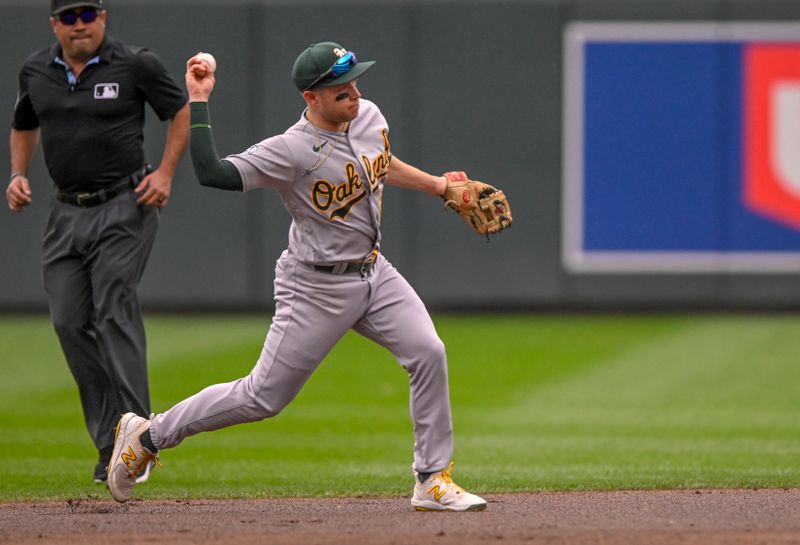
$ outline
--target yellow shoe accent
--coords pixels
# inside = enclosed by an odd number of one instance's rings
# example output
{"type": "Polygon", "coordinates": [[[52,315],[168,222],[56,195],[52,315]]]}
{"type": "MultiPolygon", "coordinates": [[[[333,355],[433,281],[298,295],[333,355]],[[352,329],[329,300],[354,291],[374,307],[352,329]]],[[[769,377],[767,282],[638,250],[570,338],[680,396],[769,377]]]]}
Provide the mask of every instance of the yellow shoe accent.
{"type": "Polygon", "coordinates": [[[432,473],[424,483],[416,482],[411,502],[416,511],[479,511],[486,508],[486,502],[483,498],[467,492],[453,481],[451,474],[455,463],[451,462],[448,467],[438,472],[432,473]]]}

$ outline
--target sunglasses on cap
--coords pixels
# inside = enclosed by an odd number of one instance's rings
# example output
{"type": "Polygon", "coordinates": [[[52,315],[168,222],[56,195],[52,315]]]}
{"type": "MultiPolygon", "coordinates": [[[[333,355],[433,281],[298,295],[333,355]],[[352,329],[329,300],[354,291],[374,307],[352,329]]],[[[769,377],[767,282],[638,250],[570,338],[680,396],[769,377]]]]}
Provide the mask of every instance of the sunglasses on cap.
{"type": "Polygon", "coordinates": [[[55,19],[65,25],[71,26],[77,23],[78,18],[86,24],[92,23],[98,18],[100,11],[94,8],[88,8],[80,11],[81,12],[69,11],[63,12],[59,14],[53,15],[55,19]]]}
{"type": "Polygon", "coordinates": [[[337,60],[329,69],[324,72],[307,86],[305,87],[304,91],[312,88],[319,83],[330,76],[337,78],[345,74],[350,71],[352,67],[356,65],[358,61],[355,55],[352,51],[349,51],[337,60]]]}

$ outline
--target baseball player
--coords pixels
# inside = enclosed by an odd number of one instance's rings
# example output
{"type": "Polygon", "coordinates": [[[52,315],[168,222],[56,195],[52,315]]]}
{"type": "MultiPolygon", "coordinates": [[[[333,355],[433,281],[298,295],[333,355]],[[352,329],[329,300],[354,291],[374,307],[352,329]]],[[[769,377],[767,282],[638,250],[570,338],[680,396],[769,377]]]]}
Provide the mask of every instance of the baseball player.
{"type": "Polygon", "coordinates": [[[482,511],[487,501],[458,487],[451,479],[453,441],[445,348],[422,301],[403,277],[380,252],[381,205],[385,183],[438,196],[445,194],[449,179],[431,175],[401,161],[391,153],[388,124],[376,105],[362,98],[356,82],[375,62],[359,62],[354,53],[331,41],[311,45],[298,56],[293,67],[293,81],[307,105],[298,121],[282,134],[265,139],[241,153],[218,159],[206,104],[216,83],[212,67],[196,55],[187,62],[186,82],[191,104],[191,157],[200,184],[238,192],[266,188],[276,190],[292,218],[288,247],[277,261],[275,273],[275,313],[260,357],[249,375],[230,383],[211,386],[149,420],[130,413],[123,415],[117,427],[115,444],[109,468],[108,486],[114,499],[123,503],[130,498],[139,468],[157,458],[159,450],[178,446],[187,436],[275,416],[290,403],[332,347],[351,329],[389,349],[410,376],[410,409],[415,440],[413,470],[416,477],[411,503],[418,510],[482,511]]]}

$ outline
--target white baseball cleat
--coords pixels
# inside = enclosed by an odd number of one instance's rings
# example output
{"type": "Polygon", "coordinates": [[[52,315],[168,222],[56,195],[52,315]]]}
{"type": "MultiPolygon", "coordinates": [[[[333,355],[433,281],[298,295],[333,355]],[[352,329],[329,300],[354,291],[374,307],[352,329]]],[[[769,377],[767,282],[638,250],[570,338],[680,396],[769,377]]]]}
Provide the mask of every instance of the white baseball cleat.
{"type": "Polygon", "coordinates": [[[426,481],[420,483],[418,478],[411,501],[415,509],[419,511],[476,511],[485,510],[487,503],[483,498],[465,491],[452,480],[451,472],[454,465],[452,461],[448,468],[430,475],[426,481]]]}
{"type": "Polygon", "coordinates": [[[116,428],[114,448],[108,468],[108,476],[107,485],[113,498],[118,502],[127,502],[132,494],[133,488],[140,478],[146,480],[149,475],[149,468],[151,463],[157,462],[157,456],[142,445],[140,438],[142,434],[149,429],[151,422],[129,411],[122,416],[116,428]]]}

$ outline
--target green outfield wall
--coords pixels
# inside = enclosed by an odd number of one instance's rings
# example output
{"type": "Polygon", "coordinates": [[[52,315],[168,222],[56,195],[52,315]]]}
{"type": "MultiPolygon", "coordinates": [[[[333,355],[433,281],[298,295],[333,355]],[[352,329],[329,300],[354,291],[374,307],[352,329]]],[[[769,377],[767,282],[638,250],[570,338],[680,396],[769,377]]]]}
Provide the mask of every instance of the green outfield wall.
{"type": "MultiPolygon", "coordinates": [[[[444,213],[438,199],[390,188],[384,193],[384,252],[415,287],[431,309],[464,310],[482,309],[645,308],[800,308],[800,271],[760,272],[574,272],[564,266],[562,256],[564,28],[574,21],[800,22],[800,2],[741,0],[427,1],[155,1],[109,0],[109,32],[117,38],[155,50],[182,82],[186,59],[200,50],[212,52],[218,60],[217,83],[210,109],[220,154],[234,153],[293,124],[304,106],[289,76],[295,55],[312,41],[335,40],[358,52],[359,59],[375,59],[379,63],[359,83],[363,95],[379,104],[390,124],[393,154],[432,173],[460,169],[503,188],[511,201],[515,219],[513,229],[487,242],[470,232],[454,214],[444,213]]],[[[272,302],[273,263],[286,244],[289,218],[275,193],[263,191],[242,195],[202,188],[195,180],[189,160],[184,159],[176,176],[170,206],[164,210],[159,235],[140,289],[145,306],[151,310],[270,309],[272,302]]],[[[39,150],[30,173],[35,203],[22,214],[12,214],[4,205],[0,217],[0,310],[46,309],[40,270],[40,242],[53,190],[39,150]]],[[[0,114],[9,128],[19,67],[28,54],[53,42],[46,0],[0,1],[2,72],[0,79],[0,114]]],[[[157,162],[165,132],[151,112],[147,133],[148,158],[157,162]]],[[[0,174],[10,171],[7,144],[0,151],[0,174]]]]}

